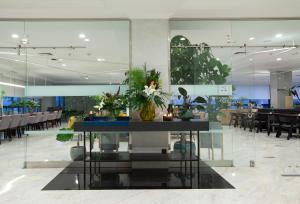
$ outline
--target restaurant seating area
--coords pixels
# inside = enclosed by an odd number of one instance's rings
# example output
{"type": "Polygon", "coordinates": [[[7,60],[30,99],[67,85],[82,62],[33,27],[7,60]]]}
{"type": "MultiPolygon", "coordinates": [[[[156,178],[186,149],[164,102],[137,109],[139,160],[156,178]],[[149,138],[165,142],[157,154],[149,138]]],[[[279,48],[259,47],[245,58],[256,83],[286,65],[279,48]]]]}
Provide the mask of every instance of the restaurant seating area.
{"type": "Polygon", "coordinates": [[[262,132],[266,132],[270,136],[273,132],[277,138],[282,136],[282,133],[287,133],[287,138],[288,140],[292,137],[299,135],[300,129],[300,122],[299,118],[300,114],[300,110],[296,109],[258,109],[250,113],[244,111],[236,112],[232,112],[229,126],[233,125],[235,127],[243,128],[244,130],[248,129],[251,133],[254,129],[258,133],[262,132]]]}
{"type": "Polygon", "coordinates": [[[2,116],[0,122],[0,131],[2,135],[0,137],[0,145],[2,142],[1,140],[6,140],[10,141],[14,138],[21,138],[24,133],[25,130],[44,130],[49,128],[50,127],[56,127],[61,125],[62,110],[57,110],[59,111],[47,112],[49,111],[44,112],[26,113],[23,114],[5,115],[2,116]]]}

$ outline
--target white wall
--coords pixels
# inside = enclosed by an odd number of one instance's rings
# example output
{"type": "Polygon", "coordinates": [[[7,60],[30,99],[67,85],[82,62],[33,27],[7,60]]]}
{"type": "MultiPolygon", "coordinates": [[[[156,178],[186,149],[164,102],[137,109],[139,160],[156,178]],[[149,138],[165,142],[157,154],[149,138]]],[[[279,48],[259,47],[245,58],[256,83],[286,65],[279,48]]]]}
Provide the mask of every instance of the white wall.
{"type": "MultiPolygon", "coordinates": [[[[156,20],[132,20],[132,66],[141,66],[146,62],[148,70],[154,68],[161,72],[161,77],[163,84],[163,88],[165,91],[169,91],[169,73],[168,69],[169,61],[169,24],[168,20],[163,20],[160,19],[156,20]]],[[[169,142],[168,133],[162,132],[158,134],[148,133],[134,133],[134,131],[131,135],[132,151],[137,152],[156,152],[160,153],[162,148],[168,148],[169,142]]]]}
{"type": "Polygon", "coordinates": [[[242,97],[249,99],[270,99],[270,90],[269,86],[265,85],[266,86],[244,86],[240,85],[242,86],[235,86],[236,90],[234,92],[233,98],[236,99],[238,99],[242,97]]]}

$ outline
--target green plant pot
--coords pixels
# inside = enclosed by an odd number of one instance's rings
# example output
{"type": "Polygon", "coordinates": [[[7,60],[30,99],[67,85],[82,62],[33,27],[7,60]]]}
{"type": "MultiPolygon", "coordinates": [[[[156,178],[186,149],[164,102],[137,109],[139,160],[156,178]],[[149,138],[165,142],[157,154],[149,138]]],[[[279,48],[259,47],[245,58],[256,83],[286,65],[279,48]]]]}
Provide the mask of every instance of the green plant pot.
{"type": "Polygon", "coordinates": [[[84,156],[85,149],[84,146],[73,146],[75,147],[71,147],[70,152],[71,159],[74,161],[82,161],[84,156]]]}
{"type": "Polygon", "coordinates": [[[155,105],[152,103],[149,103],[145,104],[142,108],[140,112],[140,117],[142,121],[153,121],[155,118],[155,105]]]}
{"type": "Polygon", "coordinates": [[[191,121],[189,120],[193,118],[193,114],[191,110],[187,110],[186,112],[182,114],[181,119],[183,121],[191,121]]]}

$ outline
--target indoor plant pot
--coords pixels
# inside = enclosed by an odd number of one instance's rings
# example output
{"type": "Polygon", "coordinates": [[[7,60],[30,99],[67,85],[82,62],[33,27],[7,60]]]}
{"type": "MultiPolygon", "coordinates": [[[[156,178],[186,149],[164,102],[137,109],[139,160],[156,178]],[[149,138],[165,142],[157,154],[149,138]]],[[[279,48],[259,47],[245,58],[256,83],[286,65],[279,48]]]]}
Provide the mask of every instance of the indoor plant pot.
{"type": "Polygon", "coordinates": [[[153,121],[155,118],[155,105],[151,102],[149,102],[144,105],[140,111],[140,117],[142,120],[143,121],[153,121]]]}
{"type": "Polygon", "coordinates": [[[84,146],[73,146],[72,148],[71,146],[70,153],[71,159],[74,161],[82,161],[84,156],[85,149],[84,146]]]}
{"type": "Polygon", "coordinates": [[[285,108],[288,109],[292,109],[293,107],[293,96],[285,96],[285,108]]]}
{"type": "Polygon", "coordinates": [[[188,110],[182,114],[181,119],[183,121],[191,121],[189,120],[193,118],[193,114],[191,110],[188,110]]]}

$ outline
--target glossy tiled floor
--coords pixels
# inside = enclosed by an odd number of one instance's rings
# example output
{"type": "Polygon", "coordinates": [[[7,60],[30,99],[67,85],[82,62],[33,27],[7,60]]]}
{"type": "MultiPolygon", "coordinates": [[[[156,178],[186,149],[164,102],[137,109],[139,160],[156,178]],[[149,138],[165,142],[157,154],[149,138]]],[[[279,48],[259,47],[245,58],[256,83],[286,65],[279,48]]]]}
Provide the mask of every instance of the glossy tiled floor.
{"type": "Polygon", "coordinates": [[[48,184],[42,190],[109,190],[132,189],[230,189],[235,188],[231,185],[209,166],[202,164],[198,173],[197,168],[185,168],[153,169],[140,169],[118,168],[102,168],[100,169],[92,167],[91,170],[88,166],[84,172],[84,170],[82,162],[74,162],[67,167],[48,184]]]}
{"type": "MultiPolygon", "coordinates": [[[[88,191],[43,191],[41,190],[64,169],[22,169],[26,147],[24,139],[14,140],[10,143],[4,142],[0,147],[0,203],[10,204],[11,203],[16,204],[20,203],[24,204],[41,203],[46,204],[75,203],[95,203],[118,204],[131,203],[129,204],[168,203],[176,204],[183,203],[257,203],[287,203],[291,204],[296,203],[300,203],[300,177],[285,177],[281,176],[283,169],[289,165],[295,165],[300,164],[300,138],[294,138],[288,141],[284,138],[275,138],[273,135],[269,137],[264,133],[254,135],[239,129],[225,128],[224,145],[228,147],[225,151],[225,157],[234,159],[235,167],[217,167],[213,169],[217,172],[236,188],[234,189],[193,189],[163,190],[124,190],[88,191]],[[248,167],[249,163],[252,158],[256,163],[256,167],[252,168],[248,167]]],[[[39,137],[32,136],[27,142],[27,159],[31,159],[35,161],[40,160],[55,159],[68,160],[68,150],[65,146],[71,146],[71,144],[60,144],[55,141],[55,136],[50,134],[39,137]]]]}

